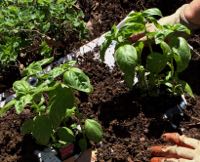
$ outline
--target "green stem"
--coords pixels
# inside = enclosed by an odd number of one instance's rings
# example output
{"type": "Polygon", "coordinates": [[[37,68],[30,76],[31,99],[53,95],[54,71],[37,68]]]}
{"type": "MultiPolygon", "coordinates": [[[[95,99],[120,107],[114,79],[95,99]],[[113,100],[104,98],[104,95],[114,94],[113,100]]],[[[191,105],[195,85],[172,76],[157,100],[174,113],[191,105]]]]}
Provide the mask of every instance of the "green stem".
{"type": "Polygon", "coordinates": [[[39,113],[39,115],[41,115],[41,112],[38,110],[40,109],[39,105],[34,102],[36,101],[32,101],[33,106],[31,107],[37,110],[35,111],[39,113]]]}
{"type": "Polygon", "coordinates": [[[175,70],[174,72],[173,60],[172,58],[171,60],[171,66],[172,76],[174,76],[175,70]]]}
{"type": "Polygon", "coordinates": [[[84,138],[85,138],[84,127],[81,121],[82,121],[82,119],[79,111],[77,109],[76,112],[77,110],[77,115],[76,116],[78,121],[78,125],[79,124],[81,128],[81,132],[84,138]]]}
{"type": "Polygon", "coordinates": [[[148,32],[145,26],[145,35],[147,39],[147,43],[151,54],[152,52],[153,54],[153,50],[152,47],[150,43],[150,40],[148,36],[148,32]]]}
{"type": "Polygon", "coordinates": [[[150,53],[153,53],[153,50],[151,44],[150,45],[149,40],[147,40],[148,42],[148,46],[150,50],[150,53]]]}
{"type": "Polygon", "coordinates": [[[145,75],[145,69],[144,68],[140,66],[138,70],[139,74],[139,82],[141,86],[142,89],[148,89],[148,85],[145,75]]]}
{"type": "Polygon", "coordinates": [[[57,141],[54,135],[52,135],[56,132],[54,130],[54,132],[51,136],[51,138],[54,144],[55,143],[57,142],[57,141]]]}

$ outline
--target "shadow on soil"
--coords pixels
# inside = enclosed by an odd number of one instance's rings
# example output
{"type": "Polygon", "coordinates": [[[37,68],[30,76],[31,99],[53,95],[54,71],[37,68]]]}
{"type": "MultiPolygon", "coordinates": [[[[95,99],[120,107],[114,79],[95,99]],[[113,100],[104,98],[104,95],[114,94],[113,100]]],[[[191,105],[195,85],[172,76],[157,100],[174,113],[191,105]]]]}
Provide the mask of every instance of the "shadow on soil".
{"type": "MultiPolygon", "coordinates": [[[[121,122],[125,122],[127,118],[129,120],[140,120],[141,124],[144,120],[149,120],[147,137],[148,136],[154,137],[158,138],[163,132],[167,131],[171,132],[172,131],[178,131],[174,128],[172,126],[169,122],[163,121],[161,118],[166,111],[170,108],[174,107],[180,100],[180,98],[168,96],[166,95],[161,95],[158,97],[153,97],[147,96],[143,97],[139,97],[137,96],[142,96],[133,91],[129,91],[129,92],[121,94],[117,96],[116,96],[111,100],[99,105],[95,105],[94,107],[98,107],[99,120],[101,121],[103,126],[108,128],[110,124],[113,125],[113,132],[119,137],[126,137],[130,135],[128,131],[127,130],[126,123],[125,125],[121,122]],[[142,119],[138,119],[141,113],[145,115],[143,117],[147,119],[140,118],[142,119]],[[115,122],[115,120],[118,121],[122,121],[119,123],[115,122]],[[114,120],[114,124],[112,123],[114,120]]],[[[176,118],[175,123],[178,127],[181,120],[180,118],[176,118]]],[[[134,122],[131,123],[134,124],[134,122]]]]}
{"type": "Polygon", "coordinates": [[[192,89],[195,94],[200,95],[200,71],[199,73],[200,65],[200,60],[192,60],[190,63],[188,68],[184,72],[181,76],[182,79],[188,82],[192,89]]]}
{"type": "Polygon", "coordinates": [[[99,105],[95,105],[94,107],[99,107],[99,120],[101,120],[103,125],[109,125],[109,122],[115,119],[122,120],[135,117],[139,114],[140,110],[140,106],[137,100],[134,100],[136,94],[129,92],[126,93],[122,94],[116,96],[111,100],[103,103],[99,105]]]}

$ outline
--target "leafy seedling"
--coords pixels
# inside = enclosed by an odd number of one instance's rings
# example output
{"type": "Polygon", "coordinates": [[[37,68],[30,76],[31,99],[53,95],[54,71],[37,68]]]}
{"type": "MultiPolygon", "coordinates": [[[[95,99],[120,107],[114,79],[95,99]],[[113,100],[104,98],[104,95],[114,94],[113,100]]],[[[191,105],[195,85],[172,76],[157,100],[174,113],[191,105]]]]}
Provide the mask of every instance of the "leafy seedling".
{"type": "Polygon", "coordinates": [[[117,65],[124,75],[124,79],[127,84],[129,88],[132,88],[134,83],[134,78],[137,77],[138,83],[134,85],[145,91],[153,95],[153,90],[158,89],[164,86],[168,91],[174,95],[181,95],[186,93],[193,97],[194,96],[190,87],[188,83],[184,81],[179,78],[179,74],[183,72],[188,67],[191,57],[190,47],[185,38],[178,35],[184,35],[190,34],[189,29],[184,26],[180,24],[168,25],[160,25],[155,17],[161,17],[162,15],[159,9],[155,8],[151,8],[141,12],[131,12],[127,17],[124,23],[119,30],[115,25],[110,29],[112,30],[105,35],[106,40],[102,45],[100,51],[100,58],[104,61],[104,56],[107,49],[114,40],[116,43],[114,57],[117,65]],[[145,25],[150,24],[157,29],[154,31],[149,31],[149,25],[145,25]],[[142,36],[140,35],[146,36],[142,39],[136,39],[133,41],[132,37],[142,36]]]}
{"type": "Polygon", "coordinates": [[[74,66],[75,62],[73,61],[60,65],[47,72],[41,67],[48,64],[54,59],[48,58],[31,64],[25,69],[23,73],[25,76],[21,80],[14,82],[13,89],[16,94],[16,98],[8,103],[2,108],[0,110],[0,115],[3,116],[10,108],[15,107],[16,113],[19,114],[23,112],[25,108],[31,109],[34,113],[35,117],[24,122],[21,128],[22,133],[27,134],[31,134],[36,140],[38,144],[45,145],[52,145],[59,148],[63,147],[63,146],[75,143],[79,143],[80,149],[83,151],[89,146],[87,141],[91,141],[98,142],[102,139],[102,129],[100,124],[96,121],[92,119],[83,119],[78,111],[75,97],[74,93],[76,90],[88,93],[91,93],[93,89],[88,76],[81,70],[75,67],[74,66]],[[78,137],[84,137],[80,139],[78,137]]]}

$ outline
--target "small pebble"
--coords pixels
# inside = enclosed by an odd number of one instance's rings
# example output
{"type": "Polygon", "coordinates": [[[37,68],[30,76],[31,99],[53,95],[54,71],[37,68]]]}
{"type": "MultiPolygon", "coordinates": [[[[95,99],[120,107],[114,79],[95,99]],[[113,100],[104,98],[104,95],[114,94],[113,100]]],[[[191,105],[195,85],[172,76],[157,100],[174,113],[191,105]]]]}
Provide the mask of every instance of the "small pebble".
{"type": "Polygon", "coordinates": [[[144,133],[148,133],[150,131],[147,129],[148,128],[144,129],[144,133]]]}
{"type": "Polygon", "coordinates": [[[144,142],[145,140],[144,136],[143,138],[142,136],[140,139],[141,142],[144,142]]]}

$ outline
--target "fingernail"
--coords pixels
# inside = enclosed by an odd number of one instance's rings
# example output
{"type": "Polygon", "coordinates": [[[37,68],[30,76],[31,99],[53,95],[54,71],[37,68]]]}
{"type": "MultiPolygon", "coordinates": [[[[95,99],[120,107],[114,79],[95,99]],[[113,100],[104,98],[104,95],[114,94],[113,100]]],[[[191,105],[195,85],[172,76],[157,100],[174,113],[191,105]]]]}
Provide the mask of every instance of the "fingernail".
{"type": "Polygon", "coordinates": [[[165,141],[173,141],[178,139],[179,135],[178,133],[164,133],[161,138],[165,141]]]}
{"type": "Polygon", "coordinates": [[[161,137],[165,142],[169,133],[166,133],[162,135],[161,137]]]}
{"type": "Polygon", "coordinates": [[[152,162],[160,162],[164,159],[163,158],[159,158],[155,157],[156,158],[153,158],[149,161],[152,162]]]}

